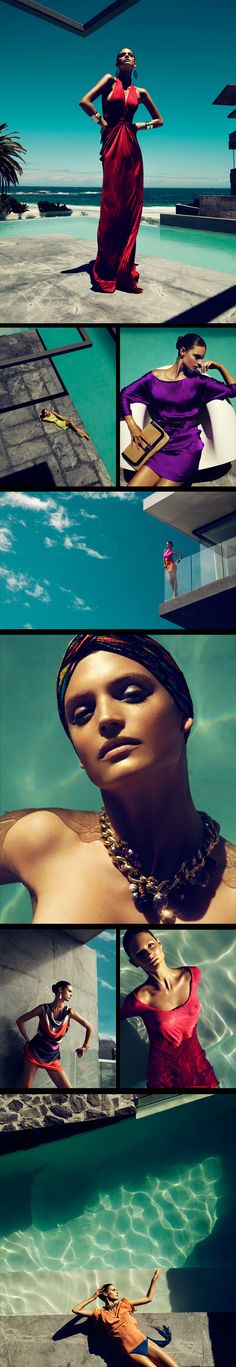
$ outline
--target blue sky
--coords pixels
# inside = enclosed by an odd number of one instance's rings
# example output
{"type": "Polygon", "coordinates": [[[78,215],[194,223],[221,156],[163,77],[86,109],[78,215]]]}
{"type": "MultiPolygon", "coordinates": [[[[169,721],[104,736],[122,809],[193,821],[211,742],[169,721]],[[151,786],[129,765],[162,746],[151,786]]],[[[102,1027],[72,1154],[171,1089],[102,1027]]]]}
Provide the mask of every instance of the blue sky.
{"type": "Polygon", "coordinates": [[[116,1037],[116,940],[115,931],[106,930],[97,935],[87,943],[90,948],[96,950],[97,958],[98,988],[98,1007],[99,1029],[99,1036],[109,1036],[116,1037]]]}
{"type": "MultiPolygon", "coordinates": [[[[154,629],[165,624],[159,616],[159,605],[163,598],[163,551],[166,539],[174,535],[169,527],[143,513],[143,494],[138,492],[110,493],[54,494],[1,493],[0,515],[1,583],[1,608],[0,625],[2,629],[68,629],[117,627],[154,629]]],[[[199,547],[192,540],[179,532],[174,540],[178,550],[186,557],[199,547]]]]}
{"type": "MultiPolygon", "coordinates": [[[[164,118],[164,127],[160,132],[140,135],[145,162],[145,185],[228,184],[231,158],[227,148],[228,135],[234,125],[227,120],[228,108],[213,106],[213,101],[225,84],[233,81],[232,56],[235,33],[233,0],[226,0],[222,9],[211,0],[203,7],[190,5],[186,0],[178,7],[175,0],[161,6],[154,0],[140,0],[132,9],[84,40],[1,3],[2,49],[8,56],[1,69],[2,118],[12,130],[17,129],[28,152],[23,180],[27,184],[96,184],[101,182],[101,164],[99,160],[99,131],[77,106],[81,96],[106,71],[115,72],[115,56],[120,47],[127,43],[135,49],[139,83],[149,89],[164,118]]],[[[101,6],[100,0],[50,0],[51,6],[82,21],[96,13],[101,6]]]]}

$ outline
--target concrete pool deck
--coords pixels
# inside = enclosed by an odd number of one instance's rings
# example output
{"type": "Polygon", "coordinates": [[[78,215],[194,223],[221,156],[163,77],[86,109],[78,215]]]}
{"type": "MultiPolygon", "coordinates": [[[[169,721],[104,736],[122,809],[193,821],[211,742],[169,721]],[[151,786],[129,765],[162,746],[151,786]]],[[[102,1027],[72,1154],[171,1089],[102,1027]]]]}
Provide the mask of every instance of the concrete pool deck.
{"type": "Polygon", "coordinates": [[[138,296],[125,294],[119,291],[109,296],[92,290],[90,274],[92,260],[94,256],[93,244],[79,239],[69,239],[63,234],[55,237],[14,239],[0,242],[0,323],[27,324],[76,322],[97,323],[163,323],[172,321],[201,323],[196,311],[201,308],[202,322],[212,321],[232,324],[236,322],[236,297],[232,299],[234,278],[232,274],[154,257],[138,254],[140,277],[143,293],[138,296]],[[195,314],[192,318],[186,314],[192,309],[195,314]]]}
{"type": "MultiPolygon", "coordinates": [[[[66,1325],[65,1318],[49,1314],[44,1316],[11,1315],[1,1320],[1,1326],[3,1353],[2,1364],[7,1367],[25,1367],[26,1362],[31,1361],[34,1367],[49,1367],[52,1362],[58,1367],[78,1367],[83,1367],[89,1363],[94,1367],[122,1367],[125,1358],[116,1349],[114,1344],[94,1326],[88,1326],[89,1322],[84,1319],[80,1321],[72,1317],[66,1325]],[[101,1343],[101,1356],[98,1350],[101,1343]]],[[[183,1367],[218,1367],[217,1359],[213,1351],[211,1326],[206,1313],[192,1314],[168,1314],[168,1326],[172,1335],[169,1351],[183,1367]]],[[[138,1309],[137,1318],[140,1328],[140,1340],[149,1336],[162,1342],[158,1329],[163,1329],[162,1312],[142,1313],[142,1320],[138,1309]]]]}

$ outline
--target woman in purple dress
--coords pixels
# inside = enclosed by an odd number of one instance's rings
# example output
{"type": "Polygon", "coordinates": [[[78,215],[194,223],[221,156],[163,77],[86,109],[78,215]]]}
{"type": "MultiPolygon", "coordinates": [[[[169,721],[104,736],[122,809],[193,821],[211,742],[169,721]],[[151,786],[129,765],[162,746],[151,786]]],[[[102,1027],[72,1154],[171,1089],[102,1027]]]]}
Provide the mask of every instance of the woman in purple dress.
{"type": "Polygon", "coordinates": [[[153,419],[163,426],[169,439],[164,448],[154,455],[137,471],[129,482],[129,487],[178,488],[191,481],[197,473],[203,444],[199,428],[201,409],[212,399],[224,399],[236,396],[236,383],[223,364],[205,360],[206,344],[203,338],[193,332],[177,338],[177,359],[171,366],[149,371],[143,376],[126,387],[121,392],[121,417],[126,420],[131,436],[140,452],[147,445],[142,430],[132,417],[132,405],[137,402],[144,403],[153,419]],[[218,369],[222,375],[224,383],[208,377],[207,372],[210,368],[218,369]]]}

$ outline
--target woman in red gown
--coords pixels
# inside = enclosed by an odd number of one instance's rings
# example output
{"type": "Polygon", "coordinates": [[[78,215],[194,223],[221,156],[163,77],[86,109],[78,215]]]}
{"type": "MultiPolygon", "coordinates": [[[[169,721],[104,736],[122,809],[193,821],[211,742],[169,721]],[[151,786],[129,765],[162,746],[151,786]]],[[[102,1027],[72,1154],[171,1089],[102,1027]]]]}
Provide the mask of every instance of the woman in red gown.
{"type": "Polygon", "coordinates": [[[200,1012],[200,1006],[197,993],[201,972],[196,965],[171,969],[165,961],[162,943],[156,936],[145,930],[137,931],[129,929],[125,934],[123,944],[131,963],[141,967],[148,973],[147,980],[127,996],[121,1008],[121,1020],[135,1016],[141,1017],[145,1024],[149,1038],[149,1051],[147,1077],[147,1086],[152,1089],[167,1090],[215,1088],[219,1086],[213,1067],[208,1060],[197,1035],[197,1023],[200,1012]]]}
{"type": "Polygon", "coordinates": [[[117,77],[107,74],[79,101],[82,109],[102,127],[102,142],[103,184],[98,235],[98,253],[93,269],[93,280],[96,288],[111,294],[118,287],[129,292],[139,292],[138,282],[139,276],[135,264],[136,241],[142,213],[143,201],[143,164],[141,151],[137,139],[137,131],[162,126],[163,120],[146,89],[135,87],[132,83],[132,74],[135,69],[135,55],[129,48],[122,48],[117,57],[117,77]],[[133,124],[133,118],[140,103],[144,104],[151,115],[151,120],[133,124]],[[92,101],[101,95],[103,114],[99,115],[92,101]]]}

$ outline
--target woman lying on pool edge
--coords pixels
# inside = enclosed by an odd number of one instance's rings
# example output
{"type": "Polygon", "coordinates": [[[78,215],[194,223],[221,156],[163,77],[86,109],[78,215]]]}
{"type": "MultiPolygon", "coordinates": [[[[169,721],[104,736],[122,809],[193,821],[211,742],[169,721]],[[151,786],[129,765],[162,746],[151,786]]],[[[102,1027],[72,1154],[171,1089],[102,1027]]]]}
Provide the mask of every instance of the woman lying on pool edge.
{"type": "Polygon", "coordinates": [[[134,1309],[141,1305],[148,1305],[153,1299],[155,1284],[160,1275],[160,1269],[156,1269],[153,1273],[148,1291],[145,1297],[134,1299],[124,1297],[120,1300],[115,1286],[111,1283],[105,1284],[95,1290],[94,1294],[72,1310],[75,1315],[86,1313],[99,1327],[104,1329],[116,1346],[126,1358],[132,1357],[134,1362],[140,1363],[140,1357],[144,1367],[149,1367],[150,1364],[166,1364],[166,1367],[178,1367],[172,1356],[156,1344],[155,1340],[141,1337],[141,1333],[133,1316],[134,1309]],[[87,1310],[87,1308],[98,1296],[104,1303],[104,1309],[87,1310]]]}

